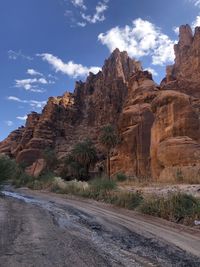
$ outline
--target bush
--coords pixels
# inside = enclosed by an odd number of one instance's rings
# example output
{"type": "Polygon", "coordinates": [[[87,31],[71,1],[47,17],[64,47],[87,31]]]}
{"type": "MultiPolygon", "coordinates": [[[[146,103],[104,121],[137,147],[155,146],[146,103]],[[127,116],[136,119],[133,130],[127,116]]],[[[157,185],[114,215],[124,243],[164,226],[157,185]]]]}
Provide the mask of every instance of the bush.
{"type": "Polygon", "coordinates": [[[45,173],[39,176],[38,178],[32,177],[32,179],[28,180],[27,181],[26,185],[30,188],[35,190],[39,190],[44,189],[51,188],[53,183],[54,177],[55,176],[52,172],[49,172],[45,173]]]}
{"type": "Polygon", "coordinates": [[[66,182],[66,181],[59,177],[55,177],[54,180],[53,185],[51,189],[54,193],[55,192],[66,194],[82,195],[82,194],[89,186],[87,182],[85,182],[74,180],[66,182]]]}
{"type": "Polygon", "coordinates": [[[175,222],[181,222],[186,224],[190,224],[196,219],[200,219],[200,200],[190,195],[185,194],[181,193],[177,193],[173,194],[169,194],[167,198],[161,197],[157,197],[156,199],[152,198],[145,199],[140,207],[140,211],[144,212],[143,213],[155,216],[169,220],[175,222]]]}
{"type": "Polygon", "coordinates": [[[143,200],[143,196],[142,196],[141,192],[113,192],[115,193],[111,194],[107,200],[107,202],[108,202],[115,205],[120,207],[129,209],[133,210],[140,205],[143,200]]]}
{"type": "Polygon", "coordinates": [[[127,180],[127,176],[123,173],[118,173],[116,176],[117,181],[122,182],[127,180]]]}
{"type": "Polygon", "coordinates": [[[6,180],[11,179],[12,179],[16,172],[17,168],[17,166],[14,160],[12,160],[8,157],[3,155],[0,155],[0,183],[6,180]]]}
{"type": "Polygon", "coordinates": [[[24,172],[19,171],[19,169],[18,169],[15,175],[15,177],[12,181],[13,185],[15,185],[17,187],[27,186],[29,184],[33,183],[34,179],[35,178],[29,175],[24,172]]]}
{"type": "Polygon", "coordinates": [[[97,178],[93,180],[92,180],[90,184],[91,190],[98,192],[102,191],[106,192],[107,191],[114,190],[116,187],[116,182],[112,180],[110,180],[106,178],[97,178]]]}

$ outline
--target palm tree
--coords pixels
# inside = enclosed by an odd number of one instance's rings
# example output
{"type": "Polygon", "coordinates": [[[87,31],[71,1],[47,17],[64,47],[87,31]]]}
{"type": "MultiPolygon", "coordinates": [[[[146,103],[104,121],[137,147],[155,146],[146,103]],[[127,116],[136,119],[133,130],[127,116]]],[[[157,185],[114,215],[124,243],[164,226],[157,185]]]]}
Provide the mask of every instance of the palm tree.
{"type": "Polygon", "coordinates": [[[101,129],[100,142],[105,148],[107,152],[107,173],[109,180],[110,178],[110,155],[111,149],[115,147],[118,141],[118,138],[113,126],[109,124],[110,125],[105,126],[101,129]]]}
{"type": "Polygon", "coordinates": [[[72,150],[72,154],[71,154],[74,160],[76,161],[85,168],[86,175],[88,176],[90,167],[92,165],[97,161],[97,154],[96,149],[91,140],[87,138],[82,142],[76,144],[72,150]]]}

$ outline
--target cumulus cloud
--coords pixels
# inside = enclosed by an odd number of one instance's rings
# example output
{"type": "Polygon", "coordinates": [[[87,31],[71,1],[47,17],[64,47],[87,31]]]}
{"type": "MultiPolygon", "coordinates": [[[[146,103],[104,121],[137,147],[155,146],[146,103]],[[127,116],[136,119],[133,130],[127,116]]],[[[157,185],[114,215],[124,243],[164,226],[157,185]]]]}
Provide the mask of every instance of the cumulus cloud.
{"type": "Polygon", "coordinates": [[[200,15],[198,16],[197,16],[195,20],[192,24],[192,28],[194,31],[195,27],[200,26],[200,15]]]}
{"type": "Polygon", "coordinates": [[[14,101],[20,103],[29,104],[31,107],[39,109],[43,108],[46,103],[46,101],[29,100],[24,100],[14,96],[8,96],[7,99],[11,101],[14,101]]]}
{"type": "Polygon", "coordinates": [[[44,90],[38,88],[38,85],[45,85],[49,83],[45,78],[32,78],[34,79],[29,79],[15,80],[15,87],[20,88],[22,88],[26,90],[26,91],[39,92],[44,92],[44,90]]]}
{"type": "Polygon", "coordinates": [[[84,0],[71,0],[71,3],[76,7],[82,8],[82,9],[86,10],[87,8],[84,3],[84,0]]]}
{"type": "Polygon", "coordinates": [[[27,71],[27,75],[28,74],[32,76],[39,76],[43,77],[44,75],[41,73],[33,69],[28,69],[27,71]]]}
{"type": "Polygon", "coordinates": [[[98,3],[95,9],[95,13],[92,15],[87,15],[84,13],[81,14],[83,20],[87,21],[89,23],[95,24],[95,23],[104,21],[105,20],[105,16],[104,14],[107,9],[108,9],[108,4],[107,6],[108,1],[103,1],[105,2],[98,2],[98,3]]]}
{"type": "Polygon", "coordinates": [[[21,50],[18,51],[10,50],[8,52],[8,58],[12,60],[18,60],[16,59],[20,58],[28,60],[33,60],[33,58],[29,56],[23,54],[21,50]]]}
{"type": "Polygon", "coordinates": [[[179,27],[173,27],[173,30],[176,35],[179,35],[179,27]]]}
{"type": "Polygon", "coordinates": [[[25,116],[18,116],[16,117],[17,119],[22,121],[26,121],[27,117],[27,115],[23,115],[25,116]]]}
{"type": "Polygon", "coordinates": [[[175,41],[171,40],[167,35],[163,34],[161,30],[152,23],[146,20],[139,18],[132,22],[131,26],[127,25],[123,28],[117,27],[112,28],[105,33],[100,33],[98,37],[102,44],[107,46],[111,52],[116,48],[127,51],[131,57],[139,58],[145,56],[151,56],[153,65],[162,65],[173,62],[174,58],[174,50],[173,48],[175,41]]]}
{"type": "Polygon", "coordinates": [[[65,63],[62,60],[55,56],[51,54],[45,53],[41,54],[38,54],[43,60],[48,62],[53,68],[56,72],[60,72],[65,74],[73,78],[82,77],[86,76],[89,72],[92,72],[96,74],[100,69],[99,67],[88,67],[84,66],[81,64],[77,64],[72,61],[65,63]]]}
{"type": "Polygon", "coordinates": [[[9,120],[5,121],[5,122],[8,127],[10,127],[14,125],[13,121],[9,120]]]}
{"type": "Polygon", "coordinates": [[[144,69],[148,71],[151,73],[152,73],[153,76],[158,76],[158,74],[153,68],[149,67],[149,68],[144,69]]]}

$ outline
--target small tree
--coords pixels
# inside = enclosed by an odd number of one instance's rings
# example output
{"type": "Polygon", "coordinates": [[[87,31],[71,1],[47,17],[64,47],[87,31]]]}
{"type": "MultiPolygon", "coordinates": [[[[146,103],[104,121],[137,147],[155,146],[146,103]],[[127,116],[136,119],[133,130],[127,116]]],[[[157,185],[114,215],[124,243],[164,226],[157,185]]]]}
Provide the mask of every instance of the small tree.
{"type": "Polygon", "coordinates": [[[114,128],[112,125],[108,125],[106,126],[105,126],[101,129],[100,142],[104,147],[106,149],[107,155],[107,173],[109,180],[110,178],[110,157],[111,149],[115,147],[118,141],[118,138],[114,128]]]}

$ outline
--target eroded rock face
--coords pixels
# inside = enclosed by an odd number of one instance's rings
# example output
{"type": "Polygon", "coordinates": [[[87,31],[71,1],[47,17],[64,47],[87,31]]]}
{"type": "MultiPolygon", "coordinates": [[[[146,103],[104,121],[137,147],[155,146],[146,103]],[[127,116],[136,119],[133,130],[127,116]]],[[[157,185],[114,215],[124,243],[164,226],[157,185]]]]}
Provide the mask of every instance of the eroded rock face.
{"type": "Polygon", "coordinates": [[[140,63],[129,58],[126,52],[120,52],[117,48],[106,61],[101,71],[95,75],[90,72],[86,82],[77,82],[74,94],[66,93],[60,97],[50,97],[41,114],[33,113],[28,116],[25,128],[12,133],[8,138],[0,144],[0,152],[4,151],[10,155],[16,158],[18,162],[25,162],[31,166],[36,160],[41,158],[44,149],[51,146],[56,152],[59,158],[65,156],[71,149],[74,144],[83,139],[89,136],[98,146],[98,137],[100,128],[104,125],[111,123],[116,125],[122,110],[123,104],[127,94],[128,82],[130,75],[136,71],[141,69],[140,63]]]}
{"type": "Polygon", "coordinates": [[[200,131],[199,114],[193,106],[191,97],[185,94],[178,92],[168,90],[170,91],[161,91],[152,103],[152,109],[155,114],[155,119],[151,131],[151,168],[152,176],[158,178],[164,176],[164,173],[170,176],[170,168],[173,172],[174,167],[181,169],[183,167],[190,167],[194,165],[200,164],[200,157],[199,159],[200,152],[199,137],[200,131]]]}
{"type": "Polygon", "coordinates": [[[184,25],[180,27],[179,36],[179,42],[174,46],[175,56],[175,65],[167,67],[167,74],[166,78],[162,81],[161,86],[163,89],[179,91],[195,97],[200,97],[200,75],[199,77],[200,69],[200,27],[196,27],[194,35],[191,28],[189,25],[184,25]]]}
{"type": "Polygon", "coordinates": [[[112,160],[112,172],[115,173],[120,172],[124,172],[130,176],[134,174],[138,176],[150,176],[150,151],[151,129],[154,119],[154,115],[151,109],[151,103],[158,93],[158,89],[156,85],[152,79],[152,75],[148,72],[138,71],[132,75],[130,79],[126,101],[119,119],[118,125],[119,131],[121,137],[121,141],[119,145],[116,149],[116,153],[112,160]]]}
{"type": "Polygon", "coordinates": [[[152,103],[152,109],[155,115],[155,120],[151,132],[151,170],[152,176],[162,180],[163,179],[177,179],[177,175],[181,175],[182,177],[195,176],[195,177],[200,176],[200,157],[199,159],[200,123],[199,117],[200,111],[200,28],[196,27],[194,35],[189,25],[180,26],[179,41],[174,47],[175,53],[175,64],[172,66],[168,66],[166,70],[166,77],[161,84],[161,91],[152,103]]]}
{"type": "Polygon", "coordinates": [[[26,170],[25,170],[28,175],[36,177],[40,177],[39,176],[46,167],[46,163],[44,159],[37,159],[32,165],[26,168],[26,170]]]}

